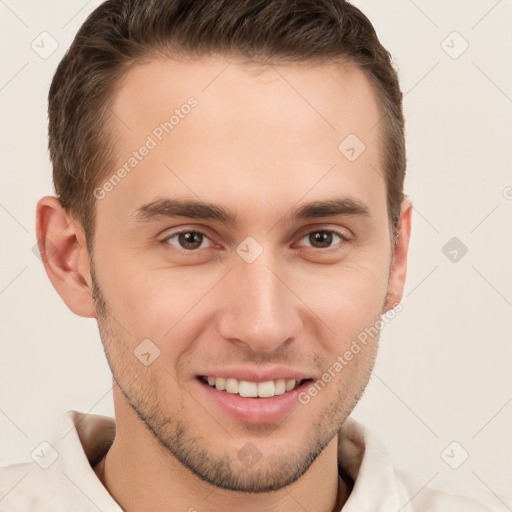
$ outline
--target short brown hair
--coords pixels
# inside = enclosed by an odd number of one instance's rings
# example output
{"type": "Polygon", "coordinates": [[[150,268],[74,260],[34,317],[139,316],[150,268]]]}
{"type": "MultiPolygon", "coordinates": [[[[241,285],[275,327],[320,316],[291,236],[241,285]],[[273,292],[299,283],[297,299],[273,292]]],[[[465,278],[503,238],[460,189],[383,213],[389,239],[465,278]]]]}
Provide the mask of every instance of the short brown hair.
{"type": "Polygon", "coordinates": [[[114,167],[115,150],[108,126],[112,113],[110,105],[122,77],[132,66],[144,60],[165,56],[198,57],[216,54],[241,57],[255,61],[298,62],[344,61],[354,64],[366,74],[375,89],[381,107],[383,171],[387,187],[387,204],[392,236],[395,242],[402,201],[406,162],[402,95],[389,52],[382,46],[371,23],[360,10],[343,0],[107,0],[88,16],[56,70],[49,92],[49,148],[53,169],[53,181],[58,199],[67,212],[80,222],[86,235],[88,249],[91,254],[95,220],[95,198],[93,191],[114,167]]]}

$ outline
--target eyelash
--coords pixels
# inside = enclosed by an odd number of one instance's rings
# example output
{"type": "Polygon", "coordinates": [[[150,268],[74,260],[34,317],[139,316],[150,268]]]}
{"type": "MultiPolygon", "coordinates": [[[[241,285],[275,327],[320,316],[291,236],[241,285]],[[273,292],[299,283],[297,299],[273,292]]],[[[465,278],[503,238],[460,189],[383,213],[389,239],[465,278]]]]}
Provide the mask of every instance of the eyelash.
{"type": "MultiPolygon", "coordinates": [[[[299,239],[301,240],[310,235],[316,233],[326,233],[333,234],[340,238],[341,242],[333,246],[325,248],[317,248],[310,246],[305,246],[315,249],[326,252],[343,242],[349,242],[350,240],[347,236],[339,231],[331,229],[316,229],[306,233],[299,239]]],[[[212,242],[209,236],[203,231],[195,229],[187,229],[172,233],[163,239],[161,243],[168,245],[174,245],[169,243],[169,240],[179,236],[180,234],[192,233],[201,235],[212,242]]],[[[185,249],[176,245],[175,248],[178,252],[189,254],[194,254],[201,250],[201,248],[191,249],[185,249]]]]}

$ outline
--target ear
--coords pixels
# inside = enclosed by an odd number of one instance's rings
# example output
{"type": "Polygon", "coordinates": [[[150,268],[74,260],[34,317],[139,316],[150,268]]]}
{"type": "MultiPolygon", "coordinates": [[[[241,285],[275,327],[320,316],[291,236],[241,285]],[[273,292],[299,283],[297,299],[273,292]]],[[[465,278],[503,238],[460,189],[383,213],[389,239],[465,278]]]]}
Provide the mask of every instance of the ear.
{"type": "Polygon", "coordinates": [[[397,241],[393,253],[393,262],[389,278],[387,295],[384,308],[382,312],[383,314],[395,307],[402,299],[405,282],[407,267],[407,259],[411,229],[412,201],[406,196],[402,204],[398,230],[397,241]]]}
{"type": "Polygon", "coordinates": [[[71,311],[80,316],[87,317],[96,317],[94,302],[92,296],[92,283],[90,275],[90,260],[83,231],[78,222],[68,215],[55,196],[46,196],[39,200],[36,210],[36,233],[39,249],[45,270],[54,287],[71,311]]]}

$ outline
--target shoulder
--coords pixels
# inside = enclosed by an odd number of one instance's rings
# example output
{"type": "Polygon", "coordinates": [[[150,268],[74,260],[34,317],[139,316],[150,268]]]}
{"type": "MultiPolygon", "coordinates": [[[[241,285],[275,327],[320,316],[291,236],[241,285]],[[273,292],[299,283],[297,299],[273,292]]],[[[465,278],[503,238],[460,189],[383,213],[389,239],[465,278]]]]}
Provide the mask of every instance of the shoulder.
{"type": "Polygon", "coordinates": [[[105,512],[120,512],[121,510],[97,477],[90,462],[96,460],[107,449],[113,438],[115,431],[115,422],[113,418],[82,413],[75,411],[68,411],[60,419],[56,434],[52,442],[43,441],[31,454],[32,461],[0,467],[0,512],[50,512],[63,511],[84,512],[101,510],[105,512]]]}
{"type": "Polygon", "coordinates": [[[512,499],[494,494],[487,490],[466,487],[462,484],[445,479],[434,477],[427,482],[419,476],[403,470],[395,470],[397,489],[403,505],[403,512],[501,512],[507,509],[512,510],[512,499]]]}
{"type": "Polygon", "coordinates": [[[339,433],[338,444],[338,463],[341,471],[350,477],[354,483],[353,490],[342,511],[353,512],[379,510],[407,512],[502,512],[506,510],[512,511],[512,498],[495,494],[481,482],[475,482],[476,485],[469,488],[460,482],[447,480],[439,473],[427,476],[414,472],[404,470],[395,466],[389,453],[376,434],[362,424],[352,418],[348,418],[339,433]]]}
{"type": "MultiPolygon", "coordinates": [[[[37,512],[44,509],[41,508],[42,502],[46,504],[45,510],[49,510],[52,505],[55,494],[55,480],[50,473],[45,471],[33,462],[26,462],[0,467],[0,512],[25,511],[32,511],[37,512]]],[[[60,510],[57,506],[53,510],[60,510]]]]}

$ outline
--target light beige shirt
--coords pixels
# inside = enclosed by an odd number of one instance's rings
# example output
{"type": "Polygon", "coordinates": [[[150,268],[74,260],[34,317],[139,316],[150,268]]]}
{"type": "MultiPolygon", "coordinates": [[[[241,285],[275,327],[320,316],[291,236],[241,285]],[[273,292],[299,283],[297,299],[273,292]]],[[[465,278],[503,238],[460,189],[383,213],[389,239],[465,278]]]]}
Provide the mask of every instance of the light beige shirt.
{"type": "MultiPolygon", "coordinates": [[[[61,419],[57,435],[51,443],[44,442],[32,452],[32,462],[11,465],[0,468],[0,512],[47,512],[51,511],[82,512],[122,512],[121,508],[110,495],[96,475],[92,467],[109,448],[115,433],[115,422],[113,418],[74,411],[68,411],[61,419]]],[[[354,481],[354,486],[348,500],[343,508],[343,512],[477,512],[488,511],[502,512],[512,508],[512,500],[490,494],[463,493],[445,488],[427,486],[418,478],[394,468],[389,455],[379,440],[362,425],[350,417],[340,431],[338,450],[338,463],[354,481]]]]}

